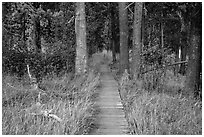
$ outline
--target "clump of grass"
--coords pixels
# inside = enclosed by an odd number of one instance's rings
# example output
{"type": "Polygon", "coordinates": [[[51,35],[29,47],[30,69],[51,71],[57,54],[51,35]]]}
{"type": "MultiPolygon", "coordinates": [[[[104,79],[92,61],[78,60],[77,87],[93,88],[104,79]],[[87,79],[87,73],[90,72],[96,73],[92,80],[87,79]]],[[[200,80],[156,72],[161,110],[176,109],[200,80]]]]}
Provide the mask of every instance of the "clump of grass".
{"type": "MultiPolygon", "coordinates": [[[[124,95],[120,97],[123,99],[123,104],[125,108],[126,115],[129,125],[130,131],[132,134],[147,135],[170,135],[174,134],[179,135],[179,134],[184,135],[198,135],[202,134],[202,105],[201,101],[199,101],[179,96],[179,94],[175,94],[171,95],[170,93],[165,93],[171,89],[165,90],[165,85],[163,92],[159,92],[157,87],[148,91],[143,87],[146,86],[144,81],[139,81],[137,80],[135,81],[124,78],[128,76],[124,74],[120,83],[120,93],[124,95]]],[[[169,84],[168,80],[171,82],[180,79],[172,76],[172,78],[170,78],[164,82],[167,86],[175,86],[174,84],[172,85],[169,84]]],[[[174,87],[173,90],[177,90],[174,87]]],[[[180,85],[175,85],[180,87],[180,85]]],[[[183,81],[182,79],[179,81],[183,81]]]]}
{"type": "Polygon", "coordinates": [[[144,74],[142,78],[143,86],[144,89],[150,91],[154,91],[156,90],[160,92],[170,93],[172,96],[172,94],[176,94],[180,92],[180,91],[184,89],[185,78],[186,77],[179,74],[178,74],[175,76],[173,72],[173,71],[167,69],[165,70],[158,70],[149,72],[144,74]]]}
{"type": "Polygon", "coordinates": [[[174,71],[171,71],[167,70],[166,73],[165,80],[165,84],[164,86],[165,92],[173,92],[177,93],[182,90],[184,89],[185,82],[186,76],[184,76],[179,74],[178,73],[176,77],[173,72],[174,71]]]}
{"type": "Polygon", "coordinates": [[[144,93],[133,101],[131,109],[129,113],[129,120],[133,134],[149,134],[170,135],[170,134],[193,135],[202,134],[202,122],[201,104],[192,100],[182,99],[178,97],[179,98],[174,98],[165,94],[152,94],[145,92],[147,93],[144,93]]]}
{"type": "Polygon", "coordinates": [[[60,77],[51,75],[52,76],[48,76],[44,78],[43,77],[42,83],[41,81],[40,86],[47,88],[47,90],[54,90],[52,89],[57,90],[59,90],[63,88],[67,85],[68,85],[72,82],[73,78],[74,77],[72,73],[67,73],[69,74],[66,74],[60,77]]]}
{"type": "MultiPolygon", "coordinates": [[[[87,75],[79,76],[73,78],[69,75],[59,78],[56,77],[44,79],[41,84],[44,88],[44,93],[40,97],[39,101],[39,92],[41,89],[32,90],[23,88],[23,85],[20,89],[14,88],[18,85],[12,87],[5,84],[9,81],[3,82],[3,96],[2,100],[3,104],[2,109],[2,134],[17,135],[45,135],[86,134],[89,132],[90,128],[94,121],[93,117],[94,113],[93,97],[95,93],[95,89],[98,85],[99,81],[99,75],[90,70],[87,75]],[[58,117],[59,119],[51,117],[51,115],[58,117]],[[51,114],[45,114],[45,112],[50,112],[51,114]]],[[[12,79],[11,75],[9,79],[12,79]]]]}

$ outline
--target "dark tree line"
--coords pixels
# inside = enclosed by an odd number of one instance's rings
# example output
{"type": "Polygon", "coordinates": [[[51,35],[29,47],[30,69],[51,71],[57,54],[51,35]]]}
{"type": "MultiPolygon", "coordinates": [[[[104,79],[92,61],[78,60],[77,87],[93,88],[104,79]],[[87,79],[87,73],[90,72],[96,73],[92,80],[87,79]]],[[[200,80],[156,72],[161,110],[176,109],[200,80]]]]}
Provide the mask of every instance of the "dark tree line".
{"type": "Polygon", "coordinates": [[[144,73],[148,73],[153,70],[165,69],[174,71],[175,75],[181,74],[186,76],[185,88],[184,93],[191,96],[197,91],[201,91],[202,57],[202,30],[202,3],[190,3],[186,2],[180,3],[131,3],[127,2],[115,3],[108,2],[102,3],[58,3],[32,2],[12,3],[4,2],[2,5],[3,11],[2,15],[3,53],[3,71],[9,73],[16,73],[22,75],[27,74],[26,65],[30,67],[33,72],[34,77],[41,77],[53,72],[60,73],[64,71],[68,72],[72,71],[78,73],[82,73],[86,72],[88,59],[95,53],[104,49],[112,50],[113,63],[120,62],[120,71],[121,75],[126,70],[130,73],[133,79],[142,79],[144,73]],[[119,60],[115,57],[119,54],[119,60]]]}
{"type": "MultiPolygon", "coordinates": [[[[198,94],[198,91],[201,92],[201,69],[202,47],[201,43],[202,17],[202,3],[135,3],[134,5],[131,3],[119,3],[119,13],[120,35],[120,72],[123,73],[125,69],[129,70],[134,79],[138,79],[142,78],[142,74],[147,73],[154,70],[165,69],[164,71],[168,70],[173,65],[175,76],[179,73],[186,76],[185,87],[183,93],[188,96],[193,96],[198,94]],[[132,35],[128,35],[127,28],[128,27],[127,22],[129,16],[125,10],[130,9],[134,15],[132,20],[133,24],[131,27],[132,31],[132,35]],[[126,51],[132,50],[132,59],[130,67],[128,61],[129,61],[128,52],[126,51]],[[128,37],[131,37],[132,41],[132,48],[128,49],[129,47],[127,43],[128,37]],[[168,57],[172,55],[176,55],[173,59],[168,57]]],[[[116,45],[112,45],[113,49],[116,45]]]]}

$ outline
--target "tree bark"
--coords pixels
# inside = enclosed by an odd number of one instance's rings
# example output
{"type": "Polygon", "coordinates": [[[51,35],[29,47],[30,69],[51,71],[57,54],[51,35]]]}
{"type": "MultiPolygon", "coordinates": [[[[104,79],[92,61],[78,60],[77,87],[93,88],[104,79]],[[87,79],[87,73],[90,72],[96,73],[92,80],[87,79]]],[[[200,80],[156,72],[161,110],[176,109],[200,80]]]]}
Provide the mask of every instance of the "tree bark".
{"type": "MultiPolygon", "coordinates": [[[[144,8],[145,10],[145,3],[143,3],[142,14],[142,22],[141,27],[142,25],[142,29],[141,32],[142,30],[141,35],[141,52],[142,54],[144,50],[145,40],[145,33],[146,35],[145,30],[145,23],[146,17],[145,13],[146,15],[144,8]]],[[[144,58],[141,58],[140,65],[141,63],[140,67],[140,71],[141,73],[144,69],[144,64],[143,66],[144,62],[144,58]]]]}
{"type": "Polygon", "coordinates": [[[111,5],[115,3],[111,3],[110,9],[111,8],[110,12],[111,16],[111,42],[112,56],[112,62],[115,63],[116,61],[116,45],[115,41],[116,37],[115,30],[115,22],[116,22],[115,18],[115,14],[114,13],[115,9],[114,5],[111,5]]]}
{"type": "Polygon", "coordinates": [[[133,52],[132,61],[132,74],[134,79],[140,78],[139,77],[140,71],[141,55],[141,29],[142,13],[142,7],[143,3],[139,2],[137,2],[135,3],[134,16],[134,25],[133,30],[134,28],[133,33],[133,50],[132,54],[133,52]]]}
{"type": "Polygon", "coordinates": [[[21,18],[22,32],[23,47],[24,46],[23,48],[27,51],[26,40],[26,14],[24,11],[21,16],[22,16],[21,18]]]}
{"type": "Polygon", "coordinates": [[[128,41],[128,23],[126,3],[124,2],[119,2],[119,12],[120,28],[120,73],[122,73],[126,70],[125,69],[129,70],[129,58],[128,41]]]}
{"type": "Polygon", "coordinates": [[[143,45],[144,47],[145,37],[145,17],[146,19],[145,15],[146,16],[144,11],[145,5],[145,3],[143,3],[142,16],[142,25],[141,23],[142,27],[141,38],[142,47],[141,48],[142,53],[143,51],[143,47],[144,49],[143,45]]]}
{"type": "Polygon", "coordinates": [[[41,34],[40,21],[39,17],[36,17],[34,20],[35,26],[34,24],[35,38],[34,42],[36,47],[36,51],[37,53],[41,53],[41,34]]]}
{"type": "MultiPolygon", "coordinates": [[[[190,44],[189,42],[190,36],[190,22],[188,18],[189,14],[188,16],[188,13],[182,12],[178,12],[179,18],[180,18],[181,26],[181,38],[182,36],[181,45],[181,61],[185,61],[186,59],[187,53],[187,49],[190,44]]],[[[185,75],[186,71],[186,64],[181,64],[179,72],[180,74],[185,75]]]]}
{"type": "Polygon", "coordinates": [[[86,36],[86,28],[85,11],[85,4],[82,2],[77,2],[76,5],[76,12],[75,25],[76,41],[77,46],[76,49],[76,54],[75,69],[75,73],[77,74],[81,74],[86,72],[87,66],[87,53],[86,36]]]}
{"type": "Polygon", "coordinates": [[[161,15],[160,26],[160,30],[161,34],[160,39],[160,52],[161,50],[160,56],[158,60],[158,63],[160,66],[163,65],[164,59],[163,57],[164,53],[164,25],[165,27],[163,20],[163,13],[161,10],[161,15]]]}
{"type": "MultiPolygon", "coordinates": [[[[179,45],[175,45],[175,62],[178,62],[179,60],[179,47],[180,49],[179,45]]],[[[174,75],[177,75],[179,70],[179,65],[175,65],[177,66],[174,66],[174,75]]]]}
{"type": "Polygon", "coordinates": [[[162,50],[164,46],[164,31],[163,18],[163,13],[161,11],[161,19],[160,24],[161,36],[161,40],[160,38],[161,41],[160,42],[162,50]]]}
{"type": "Polygon", "coordinates": [[[195,26],[193,24],[193,27],[191,29],[192,32],[190,41],[189,50],[189,57],[187,73],[185,87],[185,95],[192,97],[194,97],[194,96],[196,92],[194,91],[198,91],[199,86],[200,82],[201,64],[201,37],[199,33],[196,30],[195,26]]]}
{"type": "MultiPolygon", "coordinates": [[[[181,45],[181,61],[185,61],[186,60],[187,50],[187,46],[188,48],[187,43],[187,38],[183,38],[181,45]]],[[[186,64],[181,64],[179,73],[183,75],[185,75],[186,71],[186,64]]]]}
{"type": "Polygon", "coordinates": [[[63,12],[63,18],[62,23],[63,21],[62,25],[63,29],[62,32],[63,30],[62,36],[62,40],[65,45],[66,43],[67,37],[66,32],[67,30],[66,21],[68,21],[68,16],[67,18],[68,14],[67,11],[68,5],[67,7],[66,3],[62,2],[60,5],[60,7],[63,12]]]}

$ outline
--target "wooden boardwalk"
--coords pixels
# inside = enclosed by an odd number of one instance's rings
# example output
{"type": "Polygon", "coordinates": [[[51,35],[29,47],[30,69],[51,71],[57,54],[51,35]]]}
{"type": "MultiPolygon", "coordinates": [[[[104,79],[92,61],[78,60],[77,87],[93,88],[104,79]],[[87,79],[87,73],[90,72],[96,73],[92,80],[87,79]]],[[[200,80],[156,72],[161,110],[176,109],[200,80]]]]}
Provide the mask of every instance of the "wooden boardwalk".
{"type": "Polygon", "coordinates": [[[101,68],[101,87],[99,91],[99,95],[97,99],[96,104],[99,108],[99,112],[100,111],[97,117],[96,128],[89,134],[96,135],[121,135],[128,134],[128,126],[123,109],[123,107],[121,103],[121,100],[119,95],[117,82],[115,80],[111,74],[107,64],[102,64],[100,70],[101,68]]]}

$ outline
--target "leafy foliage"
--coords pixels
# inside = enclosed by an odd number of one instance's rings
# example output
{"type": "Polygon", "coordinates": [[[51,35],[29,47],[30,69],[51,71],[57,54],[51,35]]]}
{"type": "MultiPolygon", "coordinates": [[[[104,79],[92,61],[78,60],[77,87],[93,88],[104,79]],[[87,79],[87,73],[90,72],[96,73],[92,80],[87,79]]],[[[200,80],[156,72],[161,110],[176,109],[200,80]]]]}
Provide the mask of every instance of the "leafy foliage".
{"type": "Polygon", "coordinates": [[[17,74],[21,76],[26,73],[26,64],[30,64],[34,72],[38,72],[38,74],[34,73],[37,77],[43,74],[47,73],[47,68],[51,68],[54,73],[58,73],[63,70],[72,71],[74,66],[75,50],[74,48],[75,42],[74,26],[73,19],[68,23],[64,23],[74,15],[74,10],[73,3],[69,3],[70,9],[64,8],[64,11],[58,11],[54,9],[48,9],[52,7],[48,7],[47,10],[43,4],[43,3],[39,4],[33,3],[3,3],[3,6],[5,9],[3,21],[3,42],[3,64],[4,72],[9,72],[17,74]],[[37,47],[36,46],[35,25],[37,19],[40,23],[40,31],[38,35],[40,43],[41,53],[36,53],[37,47]],[[66,13],[70,13],[69,16],[65,15],[66,13]]]}

